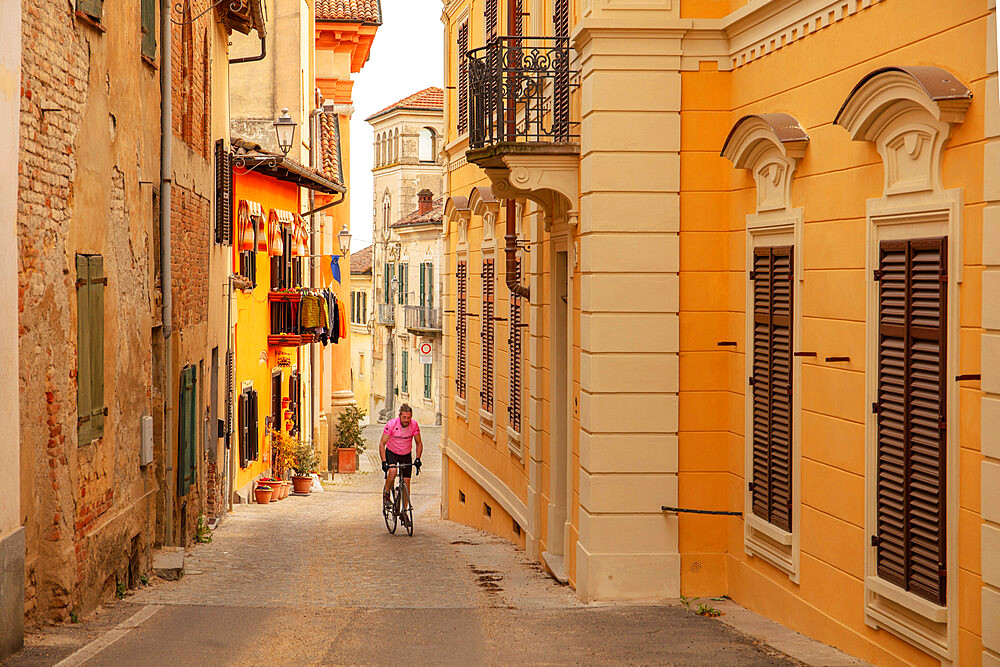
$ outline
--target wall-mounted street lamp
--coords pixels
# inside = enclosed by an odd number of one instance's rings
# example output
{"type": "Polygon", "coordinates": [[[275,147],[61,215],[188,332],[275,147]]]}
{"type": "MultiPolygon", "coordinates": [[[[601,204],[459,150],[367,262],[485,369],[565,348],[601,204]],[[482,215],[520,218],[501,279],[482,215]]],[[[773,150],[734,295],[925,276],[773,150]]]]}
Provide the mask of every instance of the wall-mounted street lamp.
{"type": "Polygon", "coordinates": [[[347,256],[350,251],[350,245],[352,236],[346,224],[344,224],[341,230],[338,234],[339,246],[342,255],[347,256]]]}
{"type": "Polygon", "coordinates": [[[276,133],[278,146],[286,157],[293,143],[296,124],[289,114],[287,108],[283,108],[281,116],[273,123],[276,133]]]}

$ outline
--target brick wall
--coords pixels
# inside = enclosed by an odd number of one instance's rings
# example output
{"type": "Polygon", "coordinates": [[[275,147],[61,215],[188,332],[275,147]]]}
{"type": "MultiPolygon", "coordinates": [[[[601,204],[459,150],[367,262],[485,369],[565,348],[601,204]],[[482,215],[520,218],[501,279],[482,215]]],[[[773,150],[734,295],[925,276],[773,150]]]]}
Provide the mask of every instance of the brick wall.
{"type": "Polygon", "coordinates": [[[209,288],[208,284],[209,256],[212,240],[210,200],[175,184],[171,191],[172,224],[171,229],[172,249],[171,269],[173,276],[173,301],[174,326],[180,328],[207,321],[209,288]]]}
{"type": "MultiPolygon", "coordinates": [[[[208,31],[213,28],[212,21],[205,18],[184,25],[172,25],[173,46],[171,68],[173,95],[173,116],[172,121],[173,133],[197,154],[206,159],[210,156],[211,86],[210,36],[208,31]]],[[[207,8],[207,0],[185,1],[185,20],[190,20],[207,8]]]]}

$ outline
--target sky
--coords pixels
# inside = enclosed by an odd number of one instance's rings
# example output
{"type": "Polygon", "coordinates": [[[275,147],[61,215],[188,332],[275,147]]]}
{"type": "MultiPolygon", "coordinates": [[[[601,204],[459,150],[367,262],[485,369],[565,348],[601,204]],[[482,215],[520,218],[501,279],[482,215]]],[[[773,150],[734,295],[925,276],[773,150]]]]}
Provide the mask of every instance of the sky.
{"type": "Polygon", "coordinates": [[[378,29],[368,63],[356,77],[352,93],[355,109],[350,125],[350,177],[352,251],[360,250],[372,242],[373,137],[372,128],[364,119],[391,104],[429,86],[443,86],[443,26],[440,20],[442,9],[441,0],[381,0],[384,24],[378,29]]]}

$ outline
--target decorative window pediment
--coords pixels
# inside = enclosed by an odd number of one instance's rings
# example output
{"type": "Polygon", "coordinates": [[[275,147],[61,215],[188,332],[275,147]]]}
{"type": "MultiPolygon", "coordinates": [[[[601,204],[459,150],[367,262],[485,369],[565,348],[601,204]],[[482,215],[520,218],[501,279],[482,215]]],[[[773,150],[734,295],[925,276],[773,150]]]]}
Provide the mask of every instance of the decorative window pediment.
{"type": "Polygon", "coordinates": [[[492,242],[495,238],[494,229],[499,209],[499,201],[494,195],[491,188],[480,186],[472,189],[468,198],[469,206],[473,215],[481,216],[483,221],[483,243],[492,242]]]}
{"type": "Polygon", "coordinates": [[[444,215],[447,222],[457,221],[458,227],[458,245],[464,245],[468,243],[468,225],[471,214],[471,209],[467,198],[463,196],[452,196],[447,199],[444,209],[444,215]]]}
{"type": "Polygon", "coordinates": [[[796,119],[785,112],[744,116],[733,127],[725,143],[721,154],[732,162],[735,168],[748,169],[753,176],[757,186],[757,213],[772,211],[785,211],[791,208],[790,195],[792,179],[797,162],[805,153],[809,138],[796,119]]]}
{"type": "Polygon", "coordinates": [[[942,190],[941,161],[943,148],[949,137],[952,125],[961,123],[971,100],[971,90],[942,68],[921,66],[917,67],[885,67],[871,72],[856,85],[838,113],[834,123],[846,129],[854,141],[869,141],[875,143],[884,163],[884,192],[886,196],[908,193],[942,190]]]}

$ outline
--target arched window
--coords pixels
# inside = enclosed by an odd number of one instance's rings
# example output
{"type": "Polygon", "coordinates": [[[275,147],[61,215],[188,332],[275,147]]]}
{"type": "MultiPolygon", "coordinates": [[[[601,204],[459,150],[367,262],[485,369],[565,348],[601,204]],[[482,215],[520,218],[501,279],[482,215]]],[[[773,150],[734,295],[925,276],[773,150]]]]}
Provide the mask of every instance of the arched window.
{"type": "Polygon", "coordinates": [[[380,156],[380,149],[381,135],[376,134],[374,142],[374,164],[377,168],[381,163],[380,156]]]}
{"type": "Polygon", "coordinates": [[[399,143],[399,131],[397,127],[393,134],[393,141],[392,150],[393,162],[399,162],[400,158],[399,143]]]}
{"type": "Polygon", "coordinates": [[[382,225],[383,233],[388,233],[388,228],[390,223],[391,209],[391,200],[389,195],[387,192],[383,199],[383,223],[382,225]]]}
{"type": "Polygon", "coordinates": [[[433,162],[436,160],[435,133],[433,129],[424,126],[419,133],[419,142],[418,147],[419,161],[424,162],[433,162]]]}

